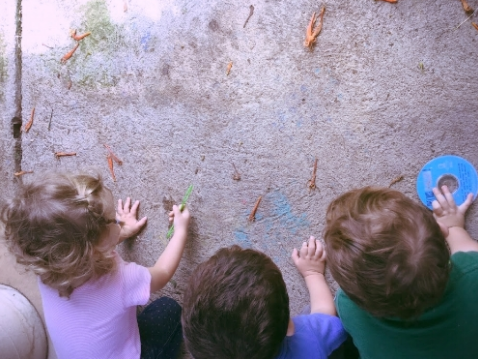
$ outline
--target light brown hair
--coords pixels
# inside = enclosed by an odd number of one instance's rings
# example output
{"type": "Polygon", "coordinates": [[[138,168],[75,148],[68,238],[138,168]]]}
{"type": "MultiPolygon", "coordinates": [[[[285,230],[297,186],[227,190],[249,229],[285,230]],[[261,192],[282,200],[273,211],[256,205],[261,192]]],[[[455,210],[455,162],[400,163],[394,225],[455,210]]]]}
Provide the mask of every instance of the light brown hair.
{"type": "Polygon", "coordinates": [[[286,335],[289,319],[289,299],[281,271],[267,255],[251,249],[243,249],[238,246],[218,250],[209,260],[195,268],[184,293],[182,322],[185,344],[195,359],[268,359],[276,356],[286,335]]]}
{"type": "Polygon", "coordinates": [[[14,199],[2,206],[1,219],[5,227],[5,237],[10,249],[15,255],[18,262],[25,265],[40,277],[43,283],[58,290],[60,295],[69,297],[73,290],[92,278],[111,272],[116,268],[114,254],[100,249],[102,235],[114,218],[108,218],[108,210],[113,205],[110,191],[105,188],[100,176],[72,175],[53,173],[44,176],[29,184],[22,185],[14,199]]]}
{"type": "Polygon", "coordinates": [[[450,254],[440,228],[430,211],[397,191],[385,188],[366,187],[345,193],[330,204],[327,211],[325,233],[324,237],[327,253],[328,265],[333,276],[343,291],[358,305],[371,314],[377,317],[397,317],[403,319],[415,318],[434,305],[441,299],[448,281],[450,254]]]}

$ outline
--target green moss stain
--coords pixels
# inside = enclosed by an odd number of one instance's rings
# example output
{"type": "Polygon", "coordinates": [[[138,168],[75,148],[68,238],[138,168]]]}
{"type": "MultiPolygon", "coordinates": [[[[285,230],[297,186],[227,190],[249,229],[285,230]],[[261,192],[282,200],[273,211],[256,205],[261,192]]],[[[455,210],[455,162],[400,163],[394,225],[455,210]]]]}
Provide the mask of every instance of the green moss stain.
{"type": "Polygon", "coordinates": [[[101,52],[107,55],[111,55],[121,46],[124,41],[122,34],[122,27],[114,24],[112,22],[105,2],[100,0],[94,0],[89,2],[85,5],[84,16],[82,23],[82,27],[84,31],[89,31],[93,34],[84,39],[84,43],[81,44],[81,52],[86,55],[101,52]]]}
{"type": "Polygon", "coordinates": [[[75,46],[75,41],[71,39],[71,47],[63,49],[63,53],[52,63],[50,58],[45,58],[45,63],[53,72],[61,74],[62,78],[67,78],[66,83],[70,80],[75,84],[87,89],[95,89],[116,86],[119,81],[120,73],[120,68],[117,64],[117,57],[118,51],[127,48],[125,41],[125,37],[123,25],[119,25],[112,22],[107,5],[104,0],[93,0],[78,8],[82,14],[80,22],[70,27],[76,28],[78,36],[88,31],[92,34],[80,41],[80,45],[72,57],[64,64],[60,64],[60,58],[75,46]]]}
{"type": "Polygon", "coordinates": [[[3,98],[4,94],[4,87],[3,85],[7,78],[7,58],[5,53],[6,49],[6,46],[3,34],[1,32],[0,35],[0,97],[3,98]]]}

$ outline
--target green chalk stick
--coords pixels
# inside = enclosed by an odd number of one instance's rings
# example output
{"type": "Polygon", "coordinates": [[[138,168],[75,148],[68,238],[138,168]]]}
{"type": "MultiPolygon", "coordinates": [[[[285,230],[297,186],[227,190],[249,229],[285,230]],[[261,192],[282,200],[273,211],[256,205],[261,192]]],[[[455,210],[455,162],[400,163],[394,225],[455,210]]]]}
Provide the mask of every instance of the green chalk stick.
{"type": "MultiPolygon", "coordinates": [[[[191,194],[193,190],[193,185],[190,185],[187,190],[183,198],[179,208],[181,212],[183,211],[187,201],[188,201],[189,197],[191,194]]],[[[168,240],[172,237],[174,230],[174,224],[173,224],[168,231],[166,237],[168,240]]]]}

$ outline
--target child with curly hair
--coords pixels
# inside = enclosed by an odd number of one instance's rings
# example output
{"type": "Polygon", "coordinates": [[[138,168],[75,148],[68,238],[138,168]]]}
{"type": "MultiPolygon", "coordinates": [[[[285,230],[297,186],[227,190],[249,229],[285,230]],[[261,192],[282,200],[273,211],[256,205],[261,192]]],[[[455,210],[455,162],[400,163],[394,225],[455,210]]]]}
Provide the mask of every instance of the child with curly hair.
{"type": "Polygon", "coordinates": [[[147,268],[135,263],[127,263],[115,252],[115,245],[134,235],[146,224],[147,217],[137,220],[138,200],[132,205],[129,197],[124,204],[120,198],[116,213],[111,191],[104,186],[101,178],[83,174],[75,175],[52,173],[23,186],[13,200],[3,206],[1,213],[1,220],[5,226],[5,237],[10,249],[16,256],[18,262],[25,265],[36,273],[42,298],[46,324],[59,359],[92,358],[176,358],[181,340],[180,305],[171,298],[163,297],[151,303],[137,318],[135,306],[147,304],[151,293],[158,291],[168,283],[178,266],[185,246],[189,217],[188,209],[181,211],[175,205],[169,216],[175,227],[175,234],[153,267],[147,268]]]}

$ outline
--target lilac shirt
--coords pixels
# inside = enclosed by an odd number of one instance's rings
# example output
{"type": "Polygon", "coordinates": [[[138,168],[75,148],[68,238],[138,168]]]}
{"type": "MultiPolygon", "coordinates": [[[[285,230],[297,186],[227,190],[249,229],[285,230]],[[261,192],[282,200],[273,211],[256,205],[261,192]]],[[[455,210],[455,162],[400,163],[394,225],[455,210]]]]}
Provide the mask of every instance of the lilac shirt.
{"type": "Polygon", "coordinates": [[[280,352],[276,359],[325,359],[346,340],[347,335],[339,318],[334,316],[317,313],[302,315],[292,318],[295,327],[294,334],[285,338],[282,344],[280,352]]]}
{"type": "Polygon", "coordinates": [[[97,280],[92,280],[75,289],[69,299],[59,296],[58,291],[51,288],[38,281],[43,303],[46,325],[59,359],[82,359],[91,358],[106,359],[111,358],[118,359],[122,358],[129,359],[140,358],[141,347],[136,314],[136,306],[146,304],[149,299],[150,291],[151,276],[148,269],[135,263],[126,263],[117,255],[118,267],[116,272],[102,276],[97,280]]]}

